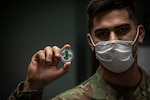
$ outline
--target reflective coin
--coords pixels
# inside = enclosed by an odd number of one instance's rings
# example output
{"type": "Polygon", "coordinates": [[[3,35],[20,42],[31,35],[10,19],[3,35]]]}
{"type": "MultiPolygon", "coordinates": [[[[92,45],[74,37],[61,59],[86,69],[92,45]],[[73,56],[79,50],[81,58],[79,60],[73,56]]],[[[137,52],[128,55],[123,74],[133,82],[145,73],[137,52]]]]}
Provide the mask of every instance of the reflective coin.
{"type": "Polygon", "coordinates": [[[65,62],[63,63],[67,62],[71,62],[73,60],[74,56],[72,49],[68,48],[65,48],[61,50],[61,58],[62,62],[65,62]]]}

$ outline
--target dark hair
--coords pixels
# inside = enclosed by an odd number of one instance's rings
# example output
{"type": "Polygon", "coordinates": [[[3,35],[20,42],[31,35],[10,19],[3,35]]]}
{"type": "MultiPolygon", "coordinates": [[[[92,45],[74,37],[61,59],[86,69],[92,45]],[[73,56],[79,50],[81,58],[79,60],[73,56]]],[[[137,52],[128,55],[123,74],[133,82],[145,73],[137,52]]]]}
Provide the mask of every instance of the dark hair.
{"type": "Polygon", "coordinates": [[[108,11],[111,11],[117,9],[123,9],[123,8],[127,9],[127,10],[129,14],[129,18],[133,20],[135,23],[136,24],[137,24],[135,10],[135,6],[133,1],[131,0],[91,0],[89,4],[88,5],[87,11],[88,15],[88,28],[90,33],[93,26],[93,21],[94,17],[98,15],[98,14],[102,14],[108,11]]]}

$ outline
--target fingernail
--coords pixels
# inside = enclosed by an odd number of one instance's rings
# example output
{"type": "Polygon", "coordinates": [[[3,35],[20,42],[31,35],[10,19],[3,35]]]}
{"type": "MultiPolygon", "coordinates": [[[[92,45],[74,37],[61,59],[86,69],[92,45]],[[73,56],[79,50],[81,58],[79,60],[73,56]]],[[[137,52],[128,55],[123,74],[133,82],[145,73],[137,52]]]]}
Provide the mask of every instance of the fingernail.
{"type": "Polygon", "coordinates": [[[60,54],[61,53],[56,53],[56,57],[57,55],[59,58],[60,54]]]}

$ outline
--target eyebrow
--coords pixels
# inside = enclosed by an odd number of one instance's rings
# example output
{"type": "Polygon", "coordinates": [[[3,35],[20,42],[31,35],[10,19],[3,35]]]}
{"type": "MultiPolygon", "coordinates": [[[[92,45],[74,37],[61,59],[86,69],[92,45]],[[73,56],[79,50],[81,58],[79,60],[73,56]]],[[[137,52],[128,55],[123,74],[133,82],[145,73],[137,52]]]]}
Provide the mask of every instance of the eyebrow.
{"type": "Polygon", "coordinates": [[[94,31],[95,33],[99,31],[109,31],[109,29],[107,28],[99,28],[94,31]]]}
{"type": "MultiPolygon", "coordinates": [[[[122,27],[126,27],[124,26],[129,27],[130,27],[130,24],[124,23],[125,24],[118,25],[113,28],[113,29],[117,29],[122,27]]],[[[94,31],[96,33],[98,31],[109,31],[109,28],[99,28],[94,31]]]]}
{"type": "Polygon", "coordinates": [[[114,29],[115,29],[123,27],[130,27],[130,24],[124,23],[126,24],[122,24],[114,27],[114,29]]]}

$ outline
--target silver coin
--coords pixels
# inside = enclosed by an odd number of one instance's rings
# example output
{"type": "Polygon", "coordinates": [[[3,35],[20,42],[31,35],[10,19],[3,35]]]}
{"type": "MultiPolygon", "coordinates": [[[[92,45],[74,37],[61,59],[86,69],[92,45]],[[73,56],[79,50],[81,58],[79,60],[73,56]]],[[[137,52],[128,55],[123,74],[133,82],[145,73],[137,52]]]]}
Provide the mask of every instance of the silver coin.
{"type": "Polygon", "coordinates": [[[65,62],[63,63],[67,62],[71,62],[73,60],[74,56],[72,49],[68,48],[65,48],[61,50],[61,58],[62,62],[65,62]]]}

